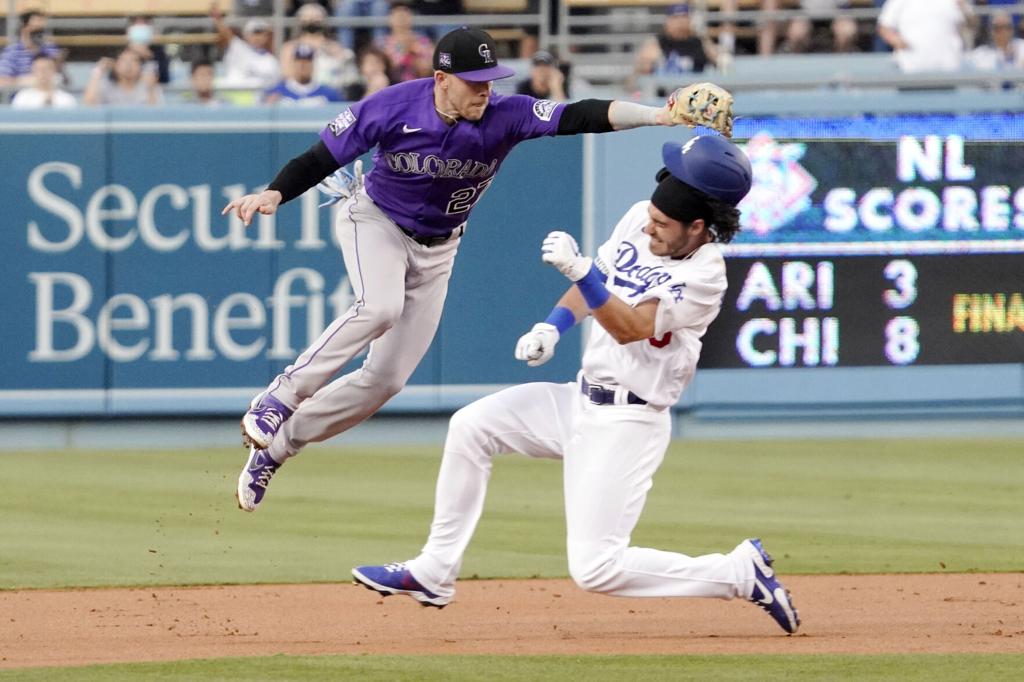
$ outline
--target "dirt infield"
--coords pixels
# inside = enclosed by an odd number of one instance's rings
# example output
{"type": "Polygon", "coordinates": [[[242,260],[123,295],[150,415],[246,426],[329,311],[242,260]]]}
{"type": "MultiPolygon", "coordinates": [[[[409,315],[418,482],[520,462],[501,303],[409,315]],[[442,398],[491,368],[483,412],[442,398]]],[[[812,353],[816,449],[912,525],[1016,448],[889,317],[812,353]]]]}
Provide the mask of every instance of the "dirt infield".
{"type": "Polygon", "coordinates": [[[798,636],[786,637],[764,613],[749,603],[679,599],[618,599],[583,593],[566,580],[474,581],[461,582],[457,601],[443,610],[425,608],[404,597],[379,598],[376,594],[349,584],[288,585],[131,589],[0,591],[0,668],[281,654],[409,654],[840,653],[1024,652],[1024,574],[959,574],[947,575],[797,576],[786,579],[805,624],[798,636]]]}

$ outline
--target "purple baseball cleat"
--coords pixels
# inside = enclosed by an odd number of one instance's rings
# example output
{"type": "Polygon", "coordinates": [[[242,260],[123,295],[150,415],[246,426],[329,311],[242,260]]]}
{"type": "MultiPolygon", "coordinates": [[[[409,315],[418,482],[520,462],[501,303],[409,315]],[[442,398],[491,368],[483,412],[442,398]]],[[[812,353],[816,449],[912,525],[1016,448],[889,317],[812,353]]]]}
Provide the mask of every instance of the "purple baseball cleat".
{"type": "Polygon", "coordinates": [[[281,465],[270,457],[268,452],[251,447],[249,457],[239,477],[236,494],[239,506],[243,511],[254,512],[264,496],[271,479],[281,465]]]}
{"type": "Polygon", "coordinates": [[[441,609],[450,602],[451,598],[441,597],[429,591],[421,585],[406,567],[404,563],[393,563],[385,565],[376,565],[360,566],[351,570],[356,583],[385,596],[400,594],[408,595],[425,606],[433,606],[441,609]]]}
{"type": "Polygon", "coordinates": [[[800,620],[797,611],[793,605],[789,593],[778,580],[772,567],[773,560],[763,547],[759,538],[746,539],[740,546],[747,550],[753,563],[754,573],[754,587],[750,600],[762,608],[788,633],[792,634],[796,632],[800,624],[800,620]]]}
{"type": "Polygon", "coordinates": [[[283,423],[292,415],[293,411],[271,395],[263,393],[254,398],[249,409],[243,417],[241,423],[243,445],[247,447],[255,447],[261,450],[268,448],[283,423]]]}

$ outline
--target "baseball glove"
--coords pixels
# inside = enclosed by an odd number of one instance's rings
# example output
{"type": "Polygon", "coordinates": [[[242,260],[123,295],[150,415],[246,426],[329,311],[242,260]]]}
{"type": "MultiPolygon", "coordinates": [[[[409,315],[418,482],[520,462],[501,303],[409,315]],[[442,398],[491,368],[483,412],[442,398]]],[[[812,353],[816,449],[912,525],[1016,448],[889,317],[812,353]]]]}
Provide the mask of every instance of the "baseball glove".
{"type": "Polygon", "coordinates": [[[669,108],[672,122],[679,124],[685,124],[692,128],[698,125],[715,129],[728,138],[732,137],[733,121],[733,96],[726,89],[709,82],[704,82],[677,89],[669,96],[667,104],[669,108]]]}

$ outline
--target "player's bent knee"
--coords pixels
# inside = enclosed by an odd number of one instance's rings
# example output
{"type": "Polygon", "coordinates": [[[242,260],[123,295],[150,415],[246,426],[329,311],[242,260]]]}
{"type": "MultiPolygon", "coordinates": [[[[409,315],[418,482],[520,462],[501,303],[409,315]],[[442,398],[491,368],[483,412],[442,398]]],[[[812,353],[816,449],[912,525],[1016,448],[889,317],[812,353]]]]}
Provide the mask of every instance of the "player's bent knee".
{"type": "Polygon", "coordinates": [[[382,333],[395,326],[400,319],[403,312],[403,301],[397,300],[392,302],[384,301],[378,302],[374,304],[367,304],[361,313],[367,321],[375,327],[378,333],[382,333]]]}
{"type": "Polygon", "coordinates": [[[456,441],[463,445],[471,445],[474,450],[483,450],[489,439],[483,425],[486,423],[477,409],[471,404],[456,411],[450,419],[448,433],[449,442],[456,441]]]}
{"type": "Polygon", "coordinates": [[[373,369],[364,367],[362,371],[362,376],[359,382],[374,394],[380,396],[385,400],[396,395],[406,386],[408,376],[400,376],[387,371],[380,371],[373,369]]]}
{"type": "Polygon", "coordinates": [[[569,572],[571,577],[578,586],[585,591],[598,593],[611,592],[616,588],[621,574],[621,567],[617,556],[610,556],[606,554],[597,554],[585,552],[569,552],[569,572]]]}

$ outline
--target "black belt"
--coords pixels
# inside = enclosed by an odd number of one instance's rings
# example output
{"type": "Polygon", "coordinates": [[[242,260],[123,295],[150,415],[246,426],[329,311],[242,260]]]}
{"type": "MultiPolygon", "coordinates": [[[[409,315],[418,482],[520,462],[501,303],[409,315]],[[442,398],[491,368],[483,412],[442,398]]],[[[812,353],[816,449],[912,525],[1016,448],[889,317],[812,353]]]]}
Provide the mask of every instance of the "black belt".
{"type": "MultiPolygon", "coordinates": [[[[615,404],[615,388],[608,388],[598,385],[590,384],[585,378],[581,378],[581,391],[593,404],[600,405],[615,404]]],[[[627,404],[640,405],[646,405],[647,401],[643,399],[631,392],[627,393],[627,404]]]]}
{"type": "Polygon", "coordinates": [[[460,237],[464,234],[465,222],[454,229],[443,235],[435,235],[431,236],[418,234],[401,226],[398,226],[401,231],[412,240],[424,246],[429,247],[445,243],[453,237],[460,237]]]}

